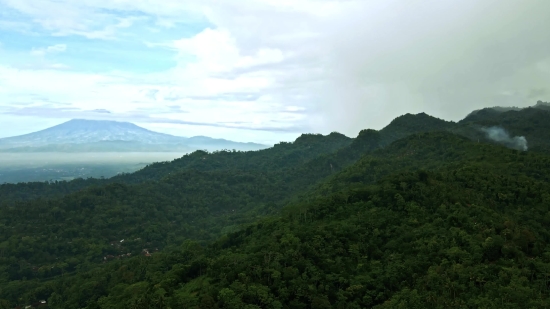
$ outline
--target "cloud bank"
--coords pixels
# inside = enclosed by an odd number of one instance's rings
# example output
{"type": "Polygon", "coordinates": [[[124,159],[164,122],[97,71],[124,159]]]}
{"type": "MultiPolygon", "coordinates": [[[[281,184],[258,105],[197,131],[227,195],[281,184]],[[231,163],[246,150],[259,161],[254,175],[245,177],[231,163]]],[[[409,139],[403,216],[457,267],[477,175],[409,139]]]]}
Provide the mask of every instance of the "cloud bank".
{"type": "Polygon", "coordinates": [[[111,113],[94,113],[104,117],[117,117],[122,120],[140,122],[152,129],[180,135],[202,134],[235,139],[243,138],[261,142],[291,139],[303,132],[327,133],[335,130],[353,136],[363,128],[379,129],[401,114],[423,112],[450,120],[458,120],[474,109],[497,105],[527,107],[550,93],[550,40],[545,40],[543,31],[550,28],[550,2],[542,0],[459,1],[441,0],[404,1],[392,0],[257,0],[225,1],[203,0],[151,2],[147,0],[81,0],[0,0],[0,94],[0,124],[3,117],[28,116],[64,120],[76,111],[107,110],[111,113]],[[39,57],[28,58],[29,52],[39,57]]]}

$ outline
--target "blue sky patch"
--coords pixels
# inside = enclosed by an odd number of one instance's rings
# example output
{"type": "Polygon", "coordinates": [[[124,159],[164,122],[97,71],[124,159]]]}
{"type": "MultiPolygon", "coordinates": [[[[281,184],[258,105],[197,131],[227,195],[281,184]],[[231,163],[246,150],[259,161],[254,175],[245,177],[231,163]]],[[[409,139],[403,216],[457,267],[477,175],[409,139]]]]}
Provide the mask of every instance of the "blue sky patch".
{"type": "Polygon", "coordinates": [[[9,66],[29,68],[38,68],[47,64],[51,65],[56,64],[61,68],[90,73],[114,71],[122,71],[132,73],[142,73],[161,72],[176,66],[176,52],[168,46],[174,40],[192,37],[211,25],[204,21],[196,22],[179,21],[172,27],[159,26],[157,18],[138,12],[122,12],[110,10],[101,10],[101,14],[105,14],[106,20],[111,21],[110,25],[96,25],[93,30],[84,30],[80,33],[66,34],[60,35],[58,31],[53,31],[46,30],[13,9],[5,8],[0,4],[0,16],[4,18],[0,26],[0,63],[9,66]],[[67,47],[61,51],[51,51],[39,52],[57,44],[67,47]],[[105,37],[93,37],[104,34],[105,37]]]}

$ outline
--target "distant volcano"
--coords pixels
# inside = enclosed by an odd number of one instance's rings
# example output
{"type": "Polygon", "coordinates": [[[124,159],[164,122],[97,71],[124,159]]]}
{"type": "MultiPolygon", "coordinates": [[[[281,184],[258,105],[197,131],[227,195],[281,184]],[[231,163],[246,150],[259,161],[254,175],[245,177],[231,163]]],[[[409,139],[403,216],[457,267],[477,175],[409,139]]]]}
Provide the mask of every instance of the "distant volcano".
{"type": "Polygon", "coordinates": [[[265,148],[269,146],[253,143],[243,143],[201,136],[186,138],[151,131],[128,122],[97,120],[74,119],[67,122],[36,132],[19,136],[4,138],[0,139],[0,151],[7,152],[41,152],[52,151],[75,152],[108,151],[157,151],[161,152],[168,151],[189,151],[200,149],[211,151],[225,149],[248,150],[256,150],[265,148]]]}

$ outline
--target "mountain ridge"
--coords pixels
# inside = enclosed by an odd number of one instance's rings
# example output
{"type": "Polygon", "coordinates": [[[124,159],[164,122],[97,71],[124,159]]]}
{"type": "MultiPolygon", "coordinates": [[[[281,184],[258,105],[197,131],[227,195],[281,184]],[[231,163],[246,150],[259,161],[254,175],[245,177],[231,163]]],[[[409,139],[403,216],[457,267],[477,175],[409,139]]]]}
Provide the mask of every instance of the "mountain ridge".
{"type": "Polygon", "coordinates": [[[230,151],[195,151],[171,162],[155,163],[137,172],[102,180],[0,185],[0,274],[0,298],[19,305],[46,298],[52,308],[449,308],[502,308],[501,301],[487,307],[487,299],[525,288],[532,301],[518,298],[506,308],[541,308],[549,298],[546,269],[550,266],[550,237],[544,227],[548,225],[550,159],[549,152],[511,149],[505,144],[485,138],[481,128],[500,125],[514,135],[525,133],[529,140],[544,142],[550,113],[528,109],[454,123],[423,114],[401,116],[380,131],[364,129],[353,139],[340,134],[303,134],[293,142],[281,142],[268,149],[250,152],[230,151]],[[453,284],[457,294],[447,287],[453,284]]]}
{"type": "Polygon", "coordinates": [[[266,145],[255,143],[244,143],[221,139],[212,138],[205,136],[183,137],[152,131],[141,127],[129,122],[102,120],[73,119],[58,125],[27,134],[0,139],[0,151],[7,152],[49,152],[53,151],[72,152],[109,151],[106,143],[111,142],[110,146],[117,151],[191,151],[197,149],[217,150],[227,148],[233,148],[241,150],[256,150],[266,148],[266,145]]]}
{"type": "Polygon", "coordinates": [[[472,111],[472,112],[467,115],[464,119],[468,119],[471,116],[473,116],[480,112],[498,113],[502,113],[512,111],[519,111],[530,108],[535,108],[539,109],[550,110],[550,102],[546,102],[539,100],[538,100],[535,105],[521,108],[522,107],[511,106],[505,107],[507,106],[497,106],[484,108],[472,111]]]}

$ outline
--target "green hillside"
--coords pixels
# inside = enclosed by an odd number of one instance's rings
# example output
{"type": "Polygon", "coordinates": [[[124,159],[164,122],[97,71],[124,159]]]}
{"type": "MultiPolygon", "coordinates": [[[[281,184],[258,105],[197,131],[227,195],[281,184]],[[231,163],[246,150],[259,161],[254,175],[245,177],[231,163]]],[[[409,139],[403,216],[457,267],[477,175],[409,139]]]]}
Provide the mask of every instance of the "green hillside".
{"type": "Polygon", "coordinates": [[[292,143],[282,142],[268,149],[256,151],[219,151],[211,153],[203,151],[197,151],[170,162],[160,162],[152,164],[134,173],[124,174],[103,180],[99,179],[77,179],[70,181],[57,181],[53,183],[39,182],[12,184],[0,184],[0,202],[4,201],[25,200],[43,197],[56,197],[81,190],[87,187],[105,185],[112,183],[134,184],[152,181],[157,181],[167,176],[189,169],[206,171],[217,170],[271,170],[285,168],[301,164],[318,156],[330,153],[350,144],[354,140],[338,133],[333,133],[326,136],[318,134],[304,134],[292,143]]]}
{"type": "Polygon", "coordinates": [[[537,105],[519,110],[500,111],[492,109],[484,109],[471,114],[457,124],[460,126],[477,129],[483,127],[499,126],[505,128],[512,136],[525,136],[528,142],[530,150],[535,151],[540,151],[548,153],[550,150],[550,123],[548,120],[550,117],[550,109],[547,103],[539,101],[537,105]]]}
{"type": "Polygon", "coordinates": [[[544,109],[517,111],[505,111],[483,118],[483,111],[475,113],[476,118],[453,123],[422,114],[398,117],[381,131],[364,130],[352,139],[335,132],[325,136],[306,133],[292,143],[280,143],[269,149],[251,152],[220,151],[213,153],[198,151],[171,162],[153,164],[135,173],[102,180],[89,179],[67,182],[0,185],[0,300],[0,308],[48,300],[48,308],[447,308],[542,308],[548,305],[548,241],[550,157],[546,151],[544,126],[550,116],[544,109]],[[529,143],[540,139],[528,152],[513,150],[487,140],[479,127],[500,126],[514,135],[525,135],[529,143]],[[537,129],[528,131],[534,122],[537,129]]]}
{"type": "Polygon", "coordinates": [[[116,176],[109,179],[78,179],[71,181],[60,181],[53,183],[40,183],[0,184],[0,204],[4,199],[9,201],[42,197],[53,197],[75,192],[94,185],[104,185],[110,183],[136,184],[148,181],[157,181],[170,174],[189,169],[208,170],[232,169],[269,171],[295,167],[300,167],[305,163],[315,164],[319,165],[321,160],[330,167],[329,157],[337,164],[349,165],[366,152],[389,144],[396,140],[416,133],[438,131],[447,131],[464,136],[476,141],[491,142],[481,128],[499,126],[506,130],[513,136],[525,136],[532,151],[550,152],[550,110],[547,103],[538,101],[537,105],[530,108],[516,110],[489,108],[473,112],[464,119],[457,123],[445,121],[422,113],[416,115],[408,114],[398,117],[386,127],[379,131],[371,130],[362,130],[356,138],[350,138],[335,132],[325,136],[318,134],[304,134],[292,143],[282,142],[270,148],[257,151],[217,151],[212,153],[197,151],[170,162],[161,162],[152,164],[134,173],[116,176]],[[310,162],[316,159],[316,163],[310,162]]]}
{"type": "Polygon", "coordinates": [[[13,281],[3,289],[4,297],[13,299],[19,291],[25,290],[24,299],[49,297],[52,308],[297,308],[360,308],[376,306],[382,308],[541,308],[548,305],[547,270],[550,266],[548,256],[550,235],[546,229],[548,218],[550,157],[541,154],[520,152],[496,146],[480,144],[446,133],[430,133],[411,136],[363,158],[355,164],[332,176],[300,200],[287,205],[280,216],[263,219],[247,228],[227,235],[205,247],[188,241],[148,257],[141,256],[114,260],[98,267],[67,274],[46,282],[38,280],[13,281]]]}

